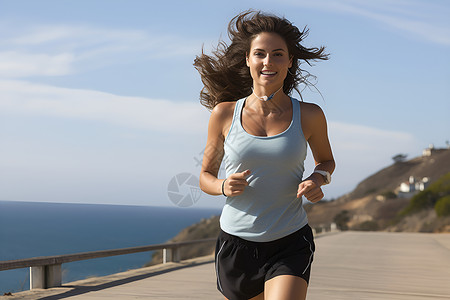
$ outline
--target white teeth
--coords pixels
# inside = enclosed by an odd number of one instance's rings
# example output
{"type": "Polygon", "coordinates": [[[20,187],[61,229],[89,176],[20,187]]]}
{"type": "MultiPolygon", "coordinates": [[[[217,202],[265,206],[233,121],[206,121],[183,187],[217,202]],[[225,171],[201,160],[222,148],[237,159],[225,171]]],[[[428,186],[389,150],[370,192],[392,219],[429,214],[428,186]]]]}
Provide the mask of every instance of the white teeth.
{"type": "Polygon", "coordinates": [[[276,74],[276,72],[272,72],[262,71],[261,73],[265,75],[272,75],[276,74]]]}

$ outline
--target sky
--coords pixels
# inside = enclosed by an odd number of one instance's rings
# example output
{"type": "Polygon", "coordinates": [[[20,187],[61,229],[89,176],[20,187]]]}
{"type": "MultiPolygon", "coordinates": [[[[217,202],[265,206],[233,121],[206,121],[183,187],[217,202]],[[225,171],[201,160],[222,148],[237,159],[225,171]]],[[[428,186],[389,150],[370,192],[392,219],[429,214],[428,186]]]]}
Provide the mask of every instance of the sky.
{"type": "MultiPolygon", "coordinates": [[[[202,1],[74,0],[0,1],[0,200],[135,205],[203,207],[220,208],[224,203],[224,197],[199,193],[194,181],[198,179],[210,112],[199,103],[200,77],[192,65],[195,57],[203,50],[209,54],[221,39],[229,43],[226,30],[231,18],[249,8],[284,16],[300,29],[306,26],[311,30],[303,45],[310,47],[325,46],[331,59],[303,67],[316,77],[316,89],[304,89],[302,94],[304,101],[319,104],[325,113],[336,164],[331,184],[324,187],[325,198],[334,199],[349,192],[364,178],[391,164],[393,155],[402,153],[415,158],[430,144],[442,149],[450,138],[450,2],[443,0],[358,0],[202,1]]],[[[310,154],[306,164],[306,177],[314,170],[310,154]]]]}

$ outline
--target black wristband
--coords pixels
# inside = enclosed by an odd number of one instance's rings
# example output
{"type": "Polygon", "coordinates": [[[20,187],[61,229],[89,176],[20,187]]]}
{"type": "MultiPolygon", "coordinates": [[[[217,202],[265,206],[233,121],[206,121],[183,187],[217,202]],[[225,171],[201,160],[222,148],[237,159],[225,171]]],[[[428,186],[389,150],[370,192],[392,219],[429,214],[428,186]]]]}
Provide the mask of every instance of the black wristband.
{"type": "Polygon", "coordinates": [[[226,198],[227,196],[224,191],[224,187],[225,181],[228,179],[225,179],[222,183],[222,193],[226,198]]]}

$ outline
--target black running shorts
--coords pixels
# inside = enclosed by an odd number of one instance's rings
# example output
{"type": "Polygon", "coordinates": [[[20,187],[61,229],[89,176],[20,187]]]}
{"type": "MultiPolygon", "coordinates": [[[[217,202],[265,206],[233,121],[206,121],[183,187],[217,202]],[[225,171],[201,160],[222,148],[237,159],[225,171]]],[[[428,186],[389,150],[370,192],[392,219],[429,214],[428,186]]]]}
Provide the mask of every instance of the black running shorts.
{"type": "Polygon", "coordinates": [[[218,290],[229,300],[246,300],[256,296],[264,291],[264,283],[273,278],[280,275],[293,275],[303,278],[308,284],[309,280],[311,265],[313,258],[315,247],[312,231],[308,224],[296,232],[280,239],[268,242],[251,242],[230,234],[221,231],[217,241],[215,253],[215,264],[218,290]]]}

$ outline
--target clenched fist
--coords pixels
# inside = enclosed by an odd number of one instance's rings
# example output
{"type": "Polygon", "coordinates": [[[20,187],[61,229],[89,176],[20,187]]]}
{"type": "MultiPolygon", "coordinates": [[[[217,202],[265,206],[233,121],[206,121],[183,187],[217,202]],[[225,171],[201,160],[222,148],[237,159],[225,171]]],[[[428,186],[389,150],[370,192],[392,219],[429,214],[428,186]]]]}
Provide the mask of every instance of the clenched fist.
{"type": "Polygon", "coordinates": [[[246,177],[250,175],[251,174],[250,170],[246,170],[244,171],[239,173],[235,173],[231,175],[226,179],[225,180],[223,184],[223,190],[225,195],[231,197],[239,195],[243,193],[246,186],[248,186],[248,181],[247,183],[246,177]]]}
{"type": "Polygon", "coordinates": [[[312,179],[309,179],[309,178],[299,184],[297,194],[297,198],[301,198],[301,196],[305,196],[307,200],[314,203],[320,201],[324,196],[324,195],[320,186],[317,182],[312,179]]]}

